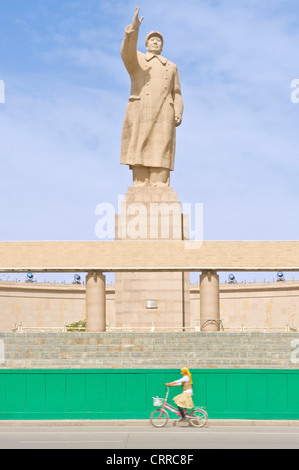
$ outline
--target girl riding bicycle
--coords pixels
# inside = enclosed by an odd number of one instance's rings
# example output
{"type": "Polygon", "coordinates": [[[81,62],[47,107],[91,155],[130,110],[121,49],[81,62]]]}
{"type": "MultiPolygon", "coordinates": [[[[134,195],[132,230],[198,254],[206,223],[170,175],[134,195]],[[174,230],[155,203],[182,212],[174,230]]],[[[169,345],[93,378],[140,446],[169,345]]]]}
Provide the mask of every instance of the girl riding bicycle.
{"type": "Polygon", "coordinates": [[[183,393],[178,395],[173,399],[177,406],[181,415],[181,420],[184,421],[186,420],[184,409],[192,409],[194,406],[192,398],[193,394],[193,386],[192,388],[193,383],[191,373],[187,367],[181,369],[182,378],[173,382],[164,384],[169,387],[171,387],[183,385],[183,393]]]}

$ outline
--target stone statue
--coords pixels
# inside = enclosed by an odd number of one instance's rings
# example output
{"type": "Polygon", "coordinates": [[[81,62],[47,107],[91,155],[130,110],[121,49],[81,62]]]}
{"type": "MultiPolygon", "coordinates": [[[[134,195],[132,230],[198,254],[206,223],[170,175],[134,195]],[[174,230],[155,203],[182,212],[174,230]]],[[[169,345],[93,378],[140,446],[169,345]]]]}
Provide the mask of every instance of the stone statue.
{"type": "Polygon", "coordinates": [[[149,33],[146,39],[147,54],[137,51],[137,45],[139,29],[144,17],[139,19],[140,8],[136,8],[132,24],[126,28],[124,40],[121,49],[121,56],[131,79],[131,94],[125,116],[122,135],[121,164],[129,165],[133,172],[133,186],[170,186],[170,173],[174,168],[176,137],[176,127],[181,124],[183,112],[183,102],[178,74],[176,65],[169,61],[161,55],[164,41],[162,35],[156,31],[149,33]]]}

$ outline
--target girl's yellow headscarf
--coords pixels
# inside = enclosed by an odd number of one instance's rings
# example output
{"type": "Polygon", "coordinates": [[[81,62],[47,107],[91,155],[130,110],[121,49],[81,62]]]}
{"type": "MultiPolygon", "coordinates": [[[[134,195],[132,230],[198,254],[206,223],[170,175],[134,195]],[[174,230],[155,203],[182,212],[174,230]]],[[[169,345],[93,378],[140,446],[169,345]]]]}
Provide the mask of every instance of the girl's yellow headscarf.
{"type": "Polygon", "coordinates": [[[184,367],[186,368],[182,368],[181,371],[183,374],[188,376],[190,380],[190,383],[193,384],[192,376],[188,368],[184,367]]]}

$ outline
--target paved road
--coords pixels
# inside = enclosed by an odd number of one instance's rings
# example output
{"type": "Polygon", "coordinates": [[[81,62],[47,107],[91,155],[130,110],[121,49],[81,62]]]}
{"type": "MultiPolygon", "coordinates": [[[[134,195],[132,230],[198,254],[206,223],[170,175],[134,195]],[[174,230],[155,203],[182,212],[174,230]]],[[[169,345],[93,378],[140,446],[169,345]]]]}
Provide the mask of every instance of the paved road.
{"type": "Polygon", "coordinates": [[[178,426],[171,426],[161,429],[156,429],[149,426],[105,426],[46,426],[42,427],[14,426],[10,427],[0,426],[0,449],[104,449],[108,450],[153,449],[157,450],[170,449],[282,449],[299,449],[299,427],[273,426],[265,426],[261,427],[255,426],[226,426],[220,427],[213,426],[202,429],[195,429],[182,424],[178,426]]]}

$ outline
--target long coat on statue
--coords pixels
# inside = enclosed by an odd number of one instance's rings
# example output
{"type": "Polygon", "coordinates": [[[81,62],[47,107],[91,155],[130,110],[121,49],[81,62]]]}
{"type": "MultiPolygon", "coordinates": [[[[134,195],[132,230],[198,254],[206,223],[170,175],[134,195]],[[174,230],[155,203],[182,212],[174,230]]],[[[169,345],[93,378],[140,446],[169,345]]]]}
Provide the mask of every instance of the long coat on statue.
{"type": "Polygon", "coordinates": [[[138,30],[133,30],[131,26],[127,26],[121,50],[121,56],[131,79],[131,94],[125,116],[122,135],[121,158],[121,163],[126,165],[164,168],[172,171],[174,167],[176,136],[175,116],[182,118],[183,110],[183,103],[177,69],[176,65],[160,55],[155,55],[148,52],[144,54],[137,51],[138,30]]]}

